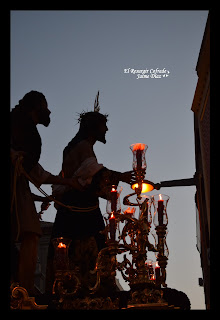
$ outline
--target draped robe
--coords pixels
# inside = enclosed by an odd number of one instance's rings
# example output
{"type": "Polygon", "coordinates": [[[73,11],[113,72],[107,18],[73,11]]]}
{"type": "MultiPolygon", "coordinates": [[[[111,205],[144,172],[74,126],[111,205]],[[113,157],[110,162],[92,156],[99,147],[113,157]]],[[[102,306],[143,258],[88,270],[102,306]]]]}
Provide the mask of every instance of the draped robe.
{"type": "MultiPolygon", "coordinates": [[[[103,218],[99,206],[99,197],[110,199],[111,184],[118,185],[120,172],[113,171],[106,168],[101,164],[98,163],[92,146],[87,139],[79,140],[75,139],[75,143],[73,143],[66,153],[64,148],[64,154],[62,168],[62,175],[66,178],[76,176],[79,182],[84,189],[81,191],[65,186],[53,186],[53,192],[63,204],[77,207],[76,211],[60,206],[57,207],[57,212],[53,227],[51,239],[59,237],[65,237],[72,240],[69,249],[70,269],[78,267],[80,271],[80,275],[82,286],[87,293],[89,284],[94,284],[95,275],[91,275],[90,270],[94,269],[99,250],[105,247],[105,240],[104,235],[100,233],[105,227],[103,218]],[[92,211],[83,211],[83,208],[90,208],[95,207],[92,211]]],[[[46,290],[50,293],[54,279],[53,261],[54,249],[51,243],[48,252],[47,276],[46,285],[46,290]]]]}

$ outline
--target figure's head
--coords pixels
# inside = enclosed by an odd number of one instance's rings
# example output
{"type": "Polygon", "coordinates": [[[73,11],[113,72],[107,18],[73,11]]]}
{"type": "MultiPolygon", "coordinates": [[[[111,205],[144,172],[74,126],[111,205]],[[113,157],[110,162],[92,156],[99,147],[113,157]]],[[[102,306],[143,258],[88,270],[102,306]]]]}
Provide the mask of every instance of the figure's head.
{"type": "Polygon", "coordinates": [[[43,94],[37,91],[32,90],[28,93],[20,100],[19,101],[19,105],[22,110],[27,113],[32,113],[34,116],[37,123],[38,124],[42,124],[46,127],[49,125],[50,121],[50,115],[51,111],[48,108],[47,100],[43,94]]]}
{"type": "Polygon", "coordinates": [[[95,140],[99,141],[105,144],[106,140],[105,136],[108,129],[107,124],[106,126],[107,120],[108,115],[104,115],[98,112],[84,112],[80,114],[79,123],[80,121],[80,126],[79,131],[83,133],[87,137],[91,136],[95,138],[95,140]]]}

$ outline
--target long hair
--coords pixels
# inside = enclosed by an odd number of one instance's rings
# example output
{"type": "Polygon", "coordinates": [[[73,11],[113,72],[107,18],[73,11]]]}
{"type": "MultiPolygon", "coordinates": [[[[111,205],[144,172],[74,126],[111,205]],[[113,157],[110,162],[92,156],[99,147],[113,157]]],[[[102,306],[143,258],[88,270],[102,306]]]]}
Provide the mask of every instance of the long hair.
{"type": "Polygon", "coordinates": [[[21,111],[25,113],[29,113],[31,111],[42,101],[46,101],[46,99],[44,95],[40,92],[32,90],[26,94],[25,94],[23,98],[19,100],[19,102],[12,111],[17,110],[21,111]]]}
{"type": "Polygon", "coordinates": [[[24,168],[28,173],[34,166],[39,160],[41,152],[41,138],[34,122],[30,120],[29,113],[44,99],[46,100],[44,95],[42,93],[35,91],[31,91],[23,97],[11,112],[10,116],[11,118],[11,146],[14,150],[23,151],[27,153],[24,158],[24,162],[23,164],[24,168]]]}

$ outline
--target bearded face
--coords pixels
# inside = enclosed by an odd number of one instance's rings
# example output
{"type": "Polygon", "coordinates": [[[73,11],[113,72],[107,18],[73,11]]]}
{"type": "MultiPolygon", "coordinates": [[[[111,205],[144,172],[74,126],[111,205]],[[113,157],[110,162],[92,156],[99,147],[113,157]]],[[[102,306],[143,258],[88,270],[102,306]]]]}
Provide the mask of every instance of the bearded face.
{"type": "Polygon", "coordinates": [[[108,130],[108,128],[106,124],[107,122],[107,116],[97,112],[83,112],[80,116],[79,120],[80,124],[80,131],[85,133],[85,136],[91,136],[95,138],[96,140],[101,142],[105,144],[106,142],[106,133],[108,130]]]}
{"type": "Polygon", "coordinates": [[[38,108],[38,122],[39,124],[43,124],[46,127],[48,127],[50,123],[50,115],[51,111],[48,108],[48,106],[46,100],[41,102],[38,108]]]}
{"type": "Polygon", "coordinates": [[[106,142],[106,133],[108,130],[108,128],[106,124],[106,120],[105,122],[103,121],[104,122],[100,123],[97,129],[97,137],[96,135],[97,141],[99,141],[105,144],[106,142]]]}

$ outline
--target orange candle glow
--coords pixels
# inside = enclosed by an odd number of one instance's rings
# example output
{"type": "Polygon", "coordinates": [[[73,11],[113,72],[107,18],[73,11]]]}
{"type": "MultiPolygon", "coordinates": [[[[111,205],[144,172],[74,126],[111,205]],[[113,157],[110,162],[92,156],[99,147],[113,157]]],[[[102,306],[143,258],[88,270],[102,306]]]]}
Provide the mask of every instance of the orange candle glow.
{"type": "Polygon", "coordinates": [[[60,242],[58,246],[58,248],[66,248],[66,245],[61,242],[60,242]]]}
{"type": "Polygon", "coordinates": [[[145,147],[146,145],[142,143],[135,143],[137,144],[133,145],[133,151],[140,150],[145,150],[145,147]]]}
{"type": "Polygon", "coordinates": [[[135,214],[136,208],[132,207],[134,208],[128,207],[124,212],[124,214],[129,214],[127,215],[133,216],[134,212],[135,214]]]}

